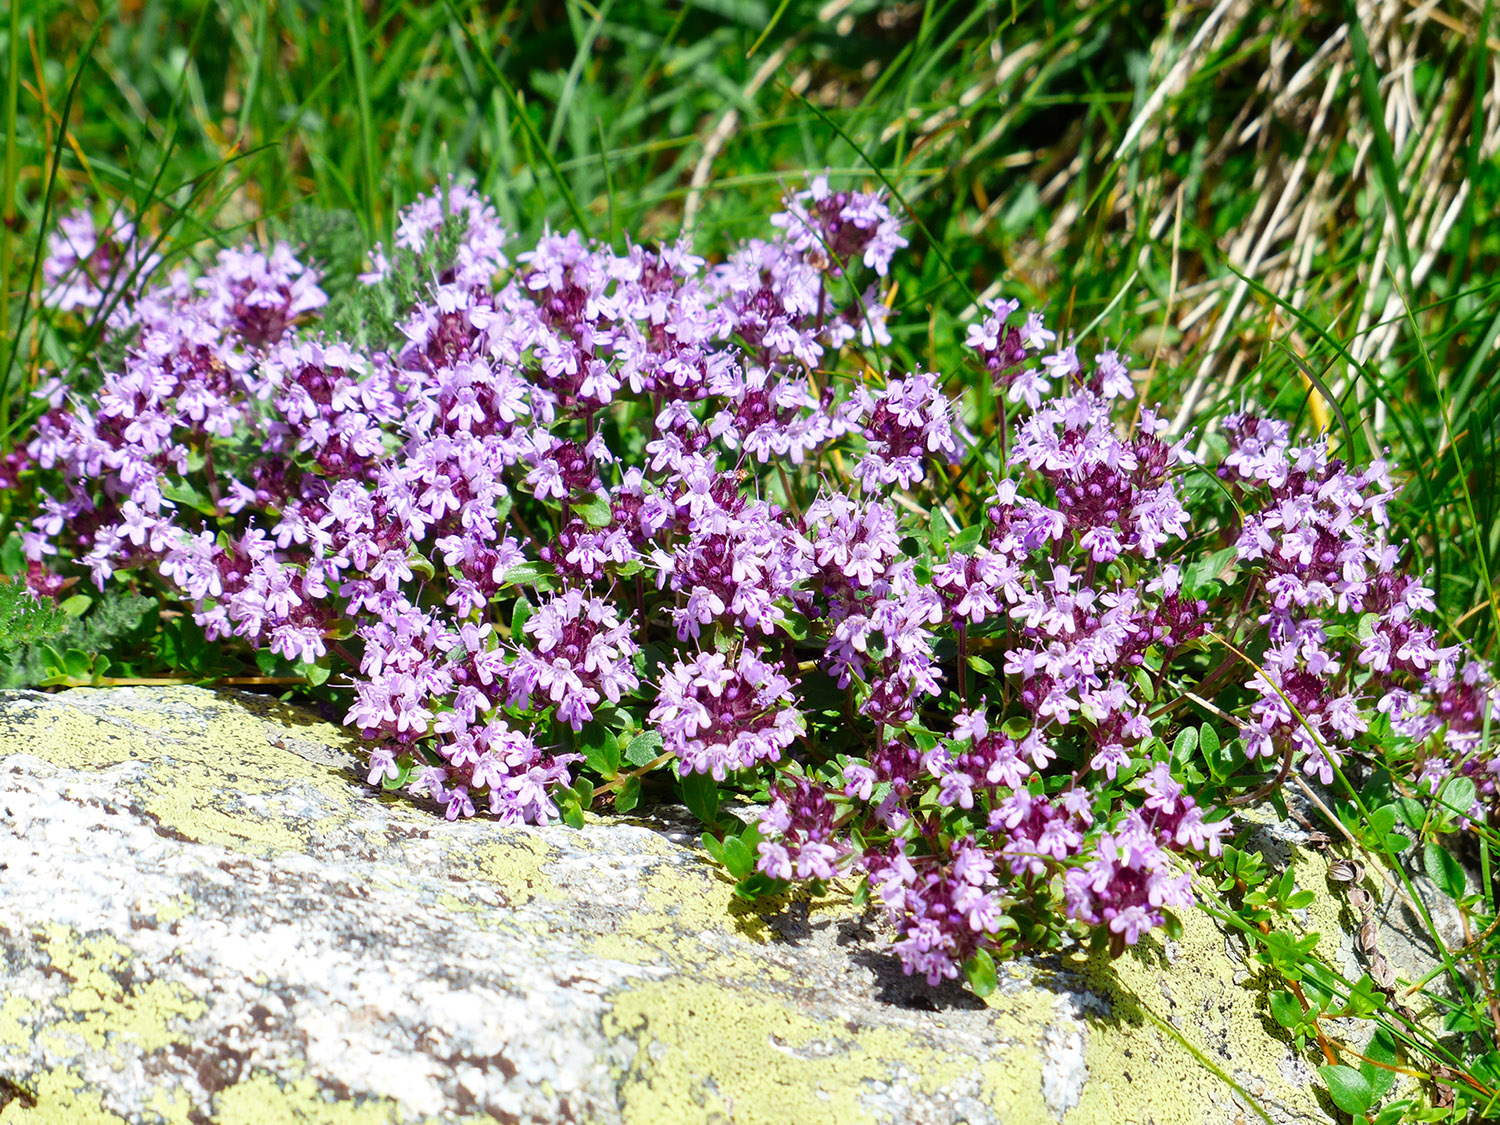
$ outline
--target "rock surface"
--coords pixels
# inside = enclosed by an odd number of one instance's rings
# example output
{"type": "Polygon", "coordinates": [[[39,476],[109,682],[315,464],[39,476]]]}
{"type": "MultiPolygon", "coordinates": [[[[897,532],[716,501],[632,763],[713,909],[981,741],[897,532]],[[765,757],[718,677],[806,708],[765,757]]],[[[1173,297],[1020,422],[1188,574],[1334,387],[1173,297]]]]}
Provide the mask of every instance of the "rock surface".
{"type": "Polygon", "coordinates": [[[1081,958],[1003,966],[1001,987],[985,1002],[903,976],[879,933],[843,901],[791,902],[764,917],[743,906],[693,841],[692,825],[592,819],[585,829],[502,829],[480,820],[454,824],[364,785],[340,731],[275,701],[193,688],[133,688],[0,696],[0,1123],[368,1123],[499,1119],[506,1122],[887,1122],[1138,1123],[1329,1122],[1311,1067],[1277,1033],[1231,941],[1196,911],[1179,942],[1145,943],[1116,962],[1081,958]]]}

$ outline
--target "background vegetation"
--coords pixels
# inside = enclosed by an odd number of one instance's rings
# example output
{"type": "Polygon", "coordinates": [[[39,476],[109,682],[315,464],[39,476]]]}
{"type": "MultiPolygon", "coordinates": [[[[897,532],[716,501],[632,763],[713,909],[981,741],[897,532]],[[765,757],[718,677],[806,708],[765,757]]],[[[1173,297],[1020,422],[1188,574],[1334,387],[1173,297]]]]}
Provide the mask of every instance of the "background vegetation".
{"type": "Polygon", "coordinates": [[[1489,222],[1500,186],[1500,114],[1492,12],[1478,1],[1259,4],[1243,0],[1183,4],[836,0],[757,0],[369,3],[352,0],[127,0],[107,5],[41,1],[9,6],[3,21],[5,176],[0,196],[0,372],[12,437],[22,392],[45,362],[67,369],[83,350],[39,319],[28,296],[39,239],[65,207],[105,199],[143,215],[171,259],[203,243],[291,233],[318,240],[335,271],[353,269],[353,249],[387,231],[399,206],[447,172],[471,173],[520,235],[569,224],[616,242],[692,229],[707,251],[757,230],[784,185],[817,168],[892,187],[914,218],[914,246],[893,279],[898,307],[929,311],[900,343],[915,357],[961,379],[953,311],[999,291],[1045,305],[1058,326],[1123,343],[1152,374],[1151,396],[1175,402],[1179,429],[1252,401],[1296,415],[1305,432],[1331,427],[1353,457],[1387,446],[1413,480],[1399,519],[1430,557],[1445,620],[1488,650],[1495,628],[1490,579],[1500,539],[1492,353],[1500,328],[1493,301],[1500,235],[1489,222]]]}

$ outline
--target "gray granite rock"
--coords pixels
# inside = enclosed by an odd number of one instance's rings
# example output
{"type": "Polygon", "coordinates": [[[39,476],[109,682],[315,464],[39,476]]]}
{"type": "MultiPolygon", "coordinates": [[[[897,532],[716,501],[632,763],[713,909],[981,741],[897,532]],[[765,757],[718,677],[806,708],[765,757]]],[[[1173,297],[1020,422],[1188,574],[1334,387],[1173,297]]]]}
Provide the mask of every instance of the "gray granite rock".
{"type": "Polygon", "coordinates": [[[1268,1019],[1251,973],[1206,916],[1194,913],[1180,942],[1145,943],[1116,962],[1078,957],[1003,966],[1001,987],[983,1004],[956,987],[933,989],[900,973],[876,921],[841,899],[788,902],[763,915],[745,906],[695,845],[690,821],[593,820],[583,829],[502,829],[480,820],[456,824],[366,786],[338,729],[268,700],[190,688],[134,689],[0,696],[0,1107],[0,1123],[229,1122],[571,1121],[1228,1123],[1266,1118],[1277,1123],[1330,1120],[1311,1087],[1316,1075],[1268,1019]]]}

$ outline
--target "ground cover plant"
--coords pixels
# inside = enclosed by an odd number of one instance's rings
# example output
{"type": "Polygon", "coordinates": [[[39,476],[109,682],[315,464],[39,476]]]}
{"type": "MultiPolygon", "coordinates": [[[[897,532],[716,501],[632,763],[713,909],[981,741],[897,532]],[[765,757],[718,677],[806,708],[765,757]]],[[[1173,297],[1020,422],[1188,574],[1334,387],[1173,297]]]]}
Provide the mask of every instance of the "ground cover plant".
{"type": "MultiPolygon", "coordinates": [[[[705,822],[705,844],[748,898],[830,891],[870,896],[909,972],[992,988],[996,959],[1042,950],[1120,954],[1203,907],[1240,932],[1262,968],[1268,1014],[1323,1064],[1330,1107],[1364,1120],[1484,1120],[1496,1107],[1491,631],[1487,238],[1472,219],[1493,181],[1488,142],[1451,142],[1491,108],[1487,38],[1467,17],[1403,31],[1400,10],[1274,18],[1231,5],[1142,16],[1101,4],[1068,12],[866,5],[729,14],[427,10],[333,13],[354,53],[318,64],[326,16],[152,7],[138,26],[186,45],[156,71],[141,36],[103,36],[64,70],[46,47],[76,16],[29,27],[42,130],[8,115],[9,213],[27,221],[28,257],[1,231],[5,283],[4,652],[10,684],[199,680],[286,691],[323,705],[366,735],[371,783],[429,796],[446,815],[539,821],[682,800],[705,822]],[[1370,895],[1357,884],[1301,887],[1245,845],[1246,815],[1304,792],[1320,830],[1381,867],[1423,917],[1434,894],[1454,899],[1466,936],[1446,947],[1438,1023],[1410,1015],[1412,989],[1375,956],[1353,982],[1319,959],[1299,912],[1315,895],[1370,895]],[[558,69],[517,74],[511,45],[522,35],[558,69]],[[83,75],[102,75],[147,111],[123,117],[83,75]],[[686,42],[743,47],[716,73],[686,42]],[[357,97],[340,103],[321,78],[349,66],[357,97]],[[1380,68],[1406,59],[1412,83],[1382,94],[1380,68]],[[1333,64],[1318,101],[1305,98],[1313,59],[1333,64]],[[610,84],[643,76],[616,114],[610,84]],[[1246,96],[1240,68],[1273,76],[1246,96]]],[[[23,16],[10,12],[8,89],[18,90],[23,16]]]]}

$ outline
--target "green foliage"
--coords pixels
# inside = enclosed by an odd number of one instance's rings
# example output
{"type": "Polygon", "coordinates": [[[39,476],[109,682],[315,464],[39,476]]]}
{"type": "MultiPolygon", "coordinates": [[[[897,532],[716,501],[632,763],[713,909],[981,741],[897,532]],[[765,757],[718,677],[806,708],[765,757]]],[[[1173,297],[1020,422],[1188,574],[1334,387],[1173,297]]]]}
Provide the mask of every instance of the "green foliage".
{"type": "Polygon", "coordinates": [[[752,821],[736,833],[726,832],[721,839],[710,832],[700,836],[700,843],[713,859],[722,866],[735,883],[735,894],[742,899],[753,901],[783,894],[787,891],[789,884],[782,880],[772,878],[756,870],[761,835],[758,821],[752,821]]]}
{"type": "MultiPolygon", "coordinates": [[[[73,600],[77,615],[70,615],[64,607],[40,609],[48,622],[45,630],[10,645],[0,644],[0,689],[40,686],[50,684],[88,684],[101,682],[107,675],[118,671],[125,654],[144,643],[159,617],[155,599],[111,591],[85,606],[73,600]]],[[[0,582],[0,613],[4,613],[5,601],[17,587],[0,582]]]]}
{"type": "Polygon", "coordinates": [[[0,660],[20,649],[57,637],[66,631],[70,623],[70,617],[50,599],[40,599],[23,583],[16,581],[0,581],[0,660]]]}
{"type": "Polygon", "coordinates": [[[1370,1079],[1358,1070],[1342,1065],[1326,1065],[1318,1067],[1334,1103],[1341,1109],[1357,1117],[1365,1115],[1370,1109],[1375,1097],[1375,1091],[1370,1079]]]}
{"type": "MultiPolygon", "coordinates": [[[[355,343],[368,350],[397,346],[401,314],[412,306],[434,276],[451,264],[467,225],[467,216],[450,214],[422,254],[400,246],[387,247],[388,272],[373,284],[346,284],[330,293],[330,300],[323,317],[324,330],[331,336],[355,343]]],[[[348,271],[350,279],[364,257],[367,244],[355,226],[351,231],[348,215],[335,212],[312,232],[324,240],[314,249],[331,256],[328,260],[348,271]],[[352,249],[354,238],[358,238],[358,251],[352,249]]]]}
{"type": "Polygon", "coordinates": [[[717,823],[720,797],[718,785],[711,775],[692,773],[680,778],[683,800],[691,812],[703,822],[711,827],[717,823]]]}

